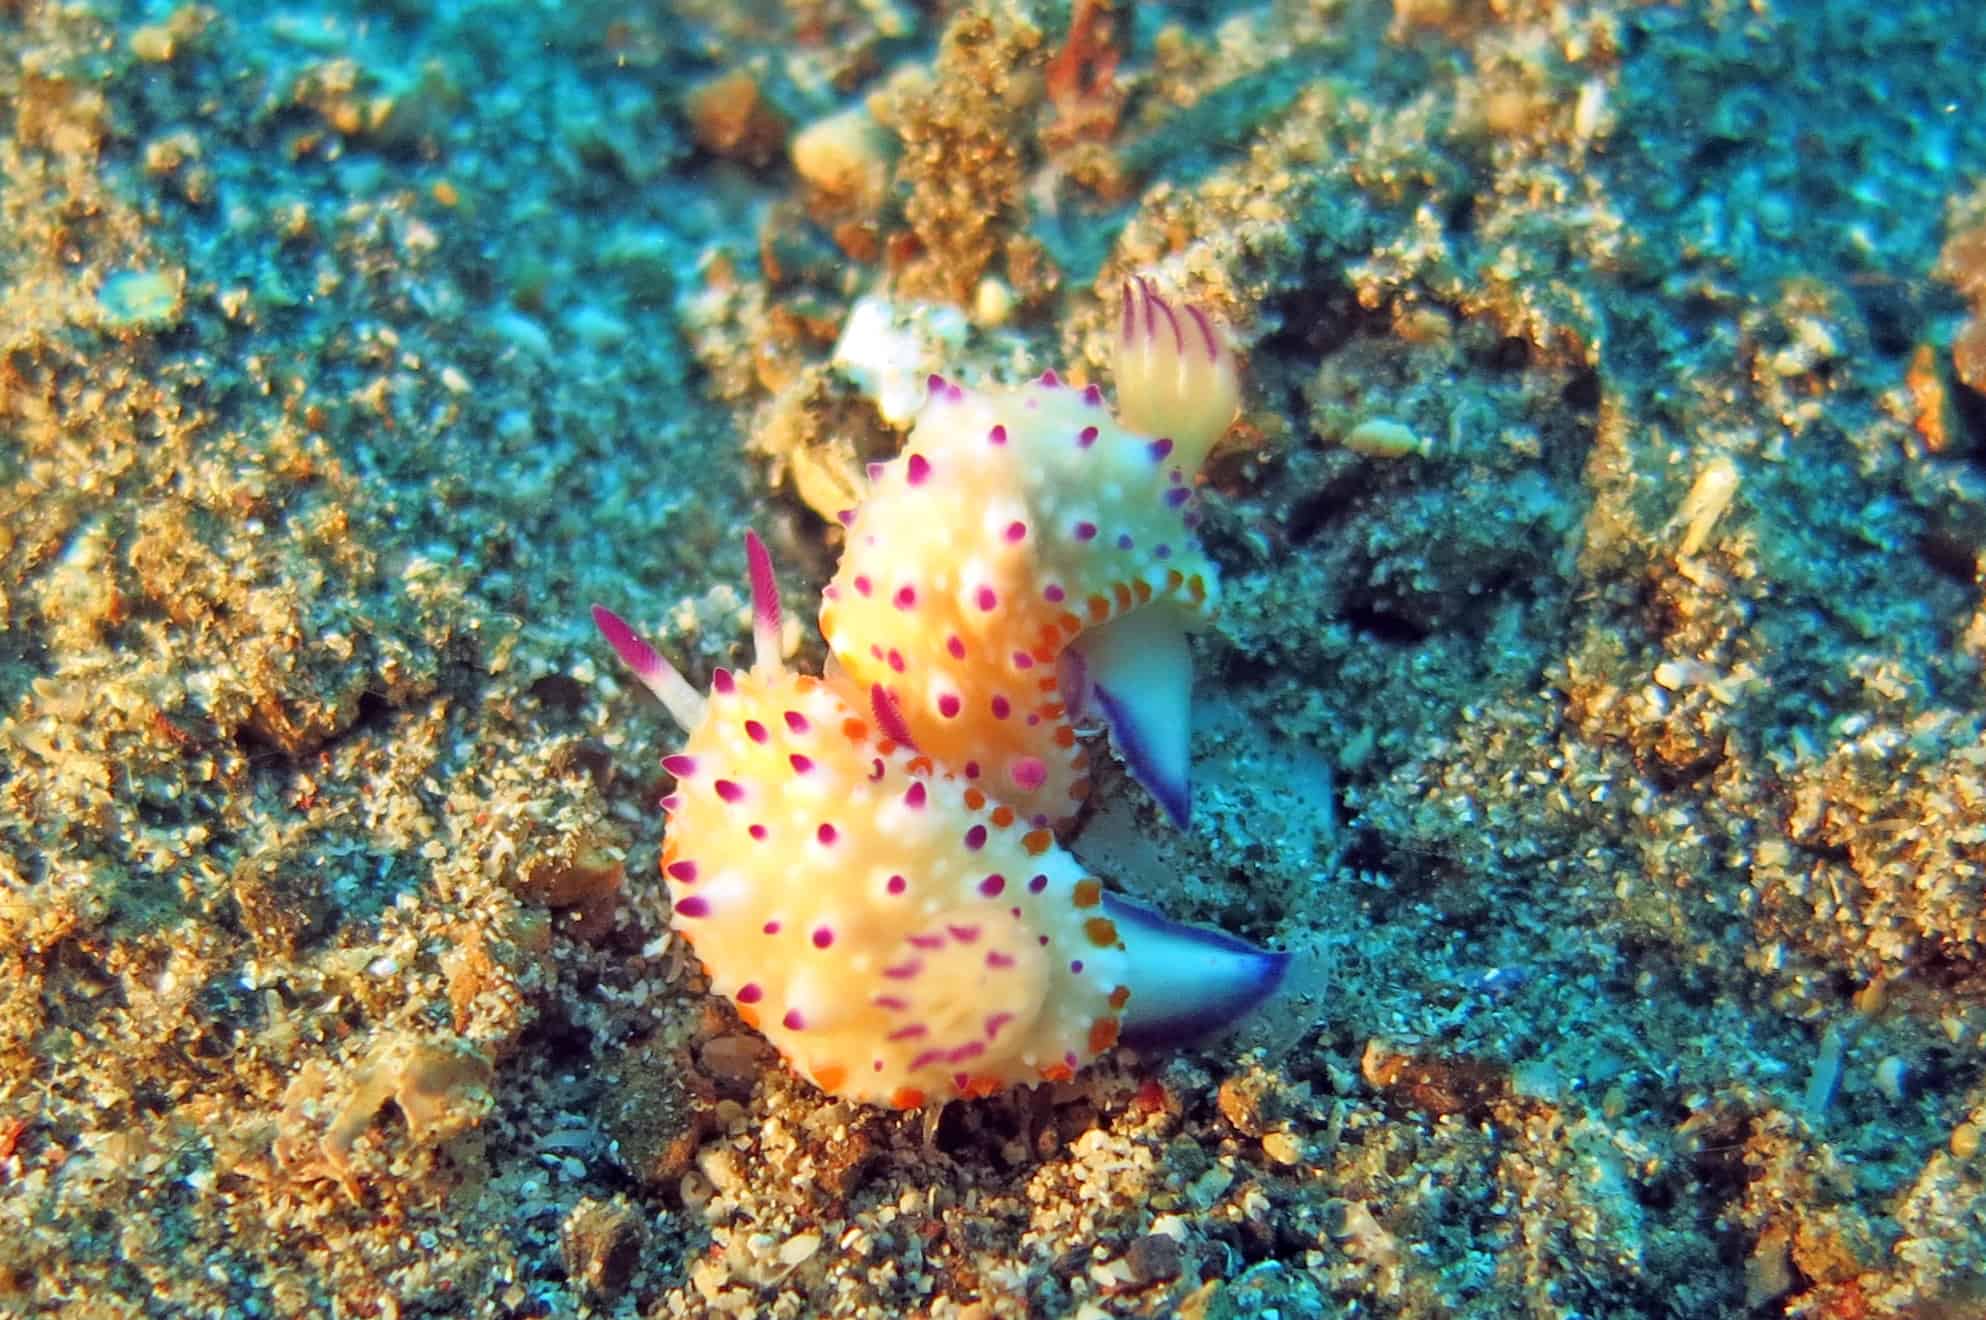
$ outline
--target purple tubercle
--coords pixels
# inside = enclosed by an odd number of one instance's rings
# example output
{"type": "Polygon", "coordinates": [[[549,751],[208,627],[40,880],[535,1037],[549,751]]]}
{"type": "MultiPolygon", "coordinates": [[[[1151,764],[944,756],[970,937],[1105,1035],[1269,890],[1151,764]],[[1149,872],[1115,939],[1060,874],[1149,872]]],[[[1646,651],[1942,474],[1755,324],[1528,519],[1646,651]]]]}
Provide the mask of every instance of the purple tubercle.
{"type": "Polygon", "coordinates": [[[1039,789],[1046,780],[1046,765],[1040,758],[1023,756],[1011,761],[1008,768],[1009,779],[1022,793],[1031,793],[1039,789]]]}
{"type": "Polygon", "coordinates": [[[911,453],[908,458],[906,468],[906,480],[910,486],[921,486],[931,475],[931,465],[920,453],[911,453]]]}
{"type": "Polygon", "coordinates": [[[1098,385],[1090,384],[1084,390],[1082,398],[1085,405],[1093,407],[1102,405],[1103,401],[1102,391],[1098,385]]]}

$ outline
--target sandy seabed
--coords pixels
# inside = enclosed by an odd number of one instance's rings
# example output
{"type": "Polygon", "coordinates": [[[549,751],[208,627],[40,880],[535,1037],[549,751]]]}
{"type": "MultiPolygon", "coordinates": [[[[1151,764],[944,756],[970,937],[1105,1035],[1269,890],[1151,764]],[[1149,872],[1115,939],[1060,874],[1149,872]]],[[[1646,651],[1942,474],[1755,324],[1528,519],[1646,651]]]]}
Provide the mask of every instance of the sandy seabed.
{"type": "Polygon", "coordinates": [[[972,3],[129,5],[0,3],[0,1311],[71,1316],[849,1316],[1974,1317],[1986,1313],[1986,704],[1986,124],[1977,113],[1986,7],[1935,3],[972,3]],[[906,1115],[832,1101],[782,1067],[674,939],[657,870],[668,717],[615,670],[585,611],[603,600],[654,634],[696,682],[749,654],[740,534],[756,526],[781,564],[798,664],[821,659],[810,611],[840,549],[834,515],[902,440],[906,380],[1017,381],[1047,368],[1106,387],[1117,290],[1134,274],[1214,309],[1247,362],[1242,412],[1200,488],[1223,613],[1198,640],[1194,820],[1175,833],[1105,752],[1074,850],[1115,888],[1298,955],[1294,992],[1229,1038],[1178,1052],[1118,1052],[1072,1081],[906,1115]],[[843,336],[860,305],[888,332],[843,336]]]}

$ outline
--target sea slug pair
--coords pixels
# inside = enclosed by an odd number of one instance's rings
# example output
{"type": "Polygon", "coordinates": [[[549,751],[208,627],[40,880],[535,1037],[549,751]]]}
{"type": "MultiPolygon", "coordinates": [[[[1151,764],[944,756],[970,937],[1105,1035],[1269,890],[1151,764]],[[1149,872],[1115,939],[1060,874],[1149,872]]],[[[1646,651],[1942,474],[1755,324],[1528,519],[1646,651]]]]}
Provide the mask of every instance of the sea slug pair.
{"type": "Polygon", "coordinates": [[[778,592],[764,544],[747,534],[757,660],[749,672],[716,671],[704,697],[613,613],[594,607],[601,634],[690,736],[663,764],[674,775],[662,861],[676,922],[720,992],[826,1093],[902,1109],[1070,1075],[1115,1044],[1177,1042],[1233,1021],[1275,990],[1287,959],[1216,931],[1181,925],[1106,890],[1053,837],[1089,791],[1078,720],[1094,709],[1130,768],[1176,823],[1186,820],[1189,670],[1184,631],[1213,608],[1216,575],[1192,536],[1192,476],[1237,409],[1238,373],[1223,335],[1197,307],[1176,310],[1141,281],[1125,291],[1116,367],[1120,413],[1113,419],[1098,389],[1065,386],[1051,373],[1016,391],[972,391],[938,378],[900,457],[872,468],[868,498],[842,516],[848,544],[819,616],[834,662],[822,678],[790,672],[780,661],[778,592]]]}

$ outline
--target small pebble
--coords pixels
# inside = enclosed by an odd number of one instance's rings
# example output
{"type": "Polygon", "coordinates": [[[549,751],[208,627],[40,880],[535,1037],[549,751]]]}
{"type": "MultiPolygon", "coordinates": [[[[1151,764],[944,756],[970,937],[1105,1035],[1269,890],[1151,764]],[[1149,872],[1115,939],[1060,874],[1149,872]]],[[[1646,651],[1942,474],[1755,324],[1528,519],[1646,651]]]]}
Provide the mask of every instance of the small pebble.
{"type": "Polygon", "coordinates": [[[1180,1244],[1170,1237],[1162,1234],[1149,1234],[1134,1241],[1127,1252],[1126,1261],[1134,1281],[1143,1284],[1171,1280],[1181,1273],[1182,1255],[1180,1244]]]}

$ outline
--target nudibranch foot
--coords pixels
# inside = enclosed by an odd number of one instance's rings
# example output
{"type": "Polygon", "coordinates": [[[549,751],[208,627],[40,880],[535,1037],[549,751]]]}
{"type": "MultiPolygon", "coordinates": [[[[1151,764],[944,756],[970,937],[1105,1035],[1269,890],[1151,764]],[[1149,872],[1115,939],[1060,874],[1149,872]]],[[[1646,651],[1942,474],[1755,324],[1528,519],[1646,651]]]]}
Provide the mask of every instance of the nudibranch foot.
{"type": "Polygon", "coordinates": [[[1234,420],[1239,405],[1240,377],[1234,354],[1220,328],[1198,307],[1188,303],[1176,310],[1139,276],[1123,286],[1121,323],[1114,368],[1120,419],[1129,429],[1171,439],[1178,462],[1189,473],[1197,472],[1207,453],[1234,420]]]}
{"type": "Polygon", "coordinates": [[[1126,948],[1131,994],[1118,1039],[1134,1047],[1175,1046],[1214,1034],[1236,1024],[1277,990],[1289,969],[1290,954],[1260,948],[1216,929],[1172,921],[1139,902],[1120,895],[1105,894],[1102,909],[1114,924],[1126,948]]]}

